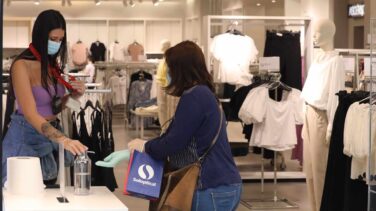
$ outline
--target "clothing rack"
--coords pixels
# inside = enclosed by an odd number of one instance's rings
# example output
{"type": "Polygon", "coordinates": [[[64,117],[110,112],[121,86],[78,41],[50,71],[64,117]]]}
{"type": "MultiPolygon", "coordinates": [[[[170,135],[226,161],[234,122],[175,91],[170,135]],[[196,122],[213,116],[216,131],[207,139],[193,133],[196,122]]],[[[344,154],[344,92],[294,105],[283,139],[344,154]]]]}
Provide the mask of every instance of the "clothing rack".
{"type": "Polygon", "coordinates": [[[287,27],[293,27],[300,26],[302,29],[301,34],[303,38],[302,45],[304,47],[302,51],[304,56],[305,61],[304,63],[306,72],[311,63],[313,54],[312,28],[311,19],[310,17],[304,17],[282,16],[236,16],[214,15],[210,15],[208,16],[204,16],[203,33],[204,34],[202,43],[204,47],[205,57],[207,65],[207,69],[210,70],[210,49],[211,39],[213,35],[218,33],[217,31],[218,27],[222,27],[221,32],[225,32],[226,26],[228,27],[228,22],[238,22],[238,27],[242,27],[251,25],[278,26],[284,25],[287,27]]]}
{"type": "Polygon", "coordinates": [[[360,89],[359,88],[359,85],[361,81],[359,73],[359,63],[360,59],[366,57],[370,57],[371,55],[371,51],[367,49],[335,49],[335,51],[339,52],[340,55],[346,56],[350,56],[355,57],[354,77],[353,89],[356,90],[360,89]]]}
{"type": "Polygon", "coordinates": [[[101,69],[99,70],[103,70],[100,68],[104,68],[104,70],[119,69],[131,70],[134,69],[145,69],[147,70],[152,69],[156,69],[158,65],[158,63],[150,62],[95,62],[94,66],[101,69]]]}
{"type": "Polygon", "coordinates": [[[85,95],[87,93],[104,94],[106,93],[110,93],[113,91],[110,89],[88,89],[85,91],[85,95]]]}

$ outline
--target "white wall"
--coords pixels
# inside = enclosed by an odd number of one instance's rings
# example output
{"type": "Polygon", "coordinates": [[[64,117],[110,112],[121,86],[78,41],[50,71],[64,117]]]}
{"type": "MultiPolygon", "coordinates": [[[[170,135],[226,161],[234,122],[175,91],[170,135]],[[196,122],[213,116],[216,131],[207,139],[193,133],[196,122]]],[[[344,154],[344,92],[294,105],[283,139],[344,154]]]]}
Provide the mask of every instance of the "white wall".
{"type": "Polygon", "coordinates": [[[285,0],[284,3],[284,15],[287,16],[301,16],[302,14],[302,5],[301,0],[285,0]]]}
{"type": "Polygon", "coordinates": [[[302,10],[302,15],[304,16],[308,16],[312,17],[313,20],[322,19],[329,19],[333,20],[334,2],[334,0],[301,0],[302,10]]]}

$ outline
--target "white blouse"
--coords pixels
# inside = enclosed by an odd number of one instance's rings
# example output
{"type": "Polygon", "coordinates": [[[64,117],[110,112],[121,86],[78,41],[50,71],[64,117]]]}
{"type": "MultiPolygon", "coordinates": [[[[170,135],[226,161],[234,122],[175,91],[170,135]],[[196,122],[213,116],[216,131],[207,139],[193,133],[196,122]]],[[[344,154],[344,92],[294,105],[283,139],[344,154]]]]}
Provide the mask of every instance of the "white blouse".
{"type": "Polygon", "coordinates": [[[245,124],[253,124],[253,129],[250,144],[252,146],[256,146],[263,147],[277,151],[282,151],[294,148],[297,143],[296,128],[296,124],[303,124],[303,108],[304,102],[300,97],[301,92],[297,89],[293,89],[289,92],[284,92],[280,102],[274,100],[269,97],[269,92],[268,88],[264,86],[260,86],[250,91],[245,100],[239,112],[239,117],[245,124]]]}
{"type": "MultiPolygon", "coordinates": [[[[372,150],[370,155],[369,153],[370,129],[369,122],[370,110],[370,106],[368,103],[362,104],[355,102],[350,107],[346,115],[345,125],[344,130],[344,146],[343,153],[351,157],[352,157],[351,172],[351,179],[358,179],[360,175],[362,178],[365,172],[366,178],[362,179],[370,178],[368,174],[368,168],[369,160],[376,160],[376,151],[375,153],[376,142],[375,138],[376,132],[376,124],[372,124],[372,140],[371,144],[372,150]]],[[[371,174],[376,176],[376,163],[371,161],[371,174]]],[[[375,123],[376,121],[376,113],[372,111],[372,122],[375,123]]],[[[376,105],[373,105],[373,109],[376,109],[376,105]]]]}
{"type": "Polygon", "coordinates": [[[214,70],[215,80],[224,83],[228,83],[236,85],[249,85],[251,82],[252,76],[249,72],[249,64],[257,59],[258,51],[252,38],[248,36],[236,35],[229,33],[225,33],[215,36],[212,42],[210,47],[210,51],[212,55],[219,64],[215,66],[214,70]]]}
{"type": "Polygon", "coordinates": [[[118,43],[115,42],[111,44],[110,49],[110,61],[125,61],[125,48],[118,43]]]}
{"type": "Polygon", "coordinates": [[[334,51],[326,52],[320,49],[310,67],[306,81],[302,91],[302,96],[305,101],[310,105],[318,109],[326,111],[328,122],[327,133],[326,135],[327,143],[330,139],[331,133],[335,112],[337,108],[338,104],[338,98],[336,95],[339,91],[345,89],[345,75],[343,58],[338,53],[334,51]]]}

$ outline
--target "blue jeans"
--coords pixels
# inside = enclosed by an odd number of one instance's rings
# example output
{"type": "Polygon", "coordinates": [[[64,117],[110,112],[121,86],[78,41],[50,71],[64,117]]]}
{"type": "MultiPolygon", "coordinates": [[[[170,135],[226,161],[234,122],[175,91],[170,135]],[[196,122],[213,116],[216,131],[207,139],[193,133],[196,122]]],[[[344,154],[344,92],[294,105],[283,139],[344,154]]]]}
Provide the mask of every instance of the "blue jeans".
{"type": "MultiPolygon", "coordinates": [[[[7,158],[11,157],[22,156],[26,156],[39,157],[41,164],[43,179],[46,180],[52,180],[57,178],[58,172],[58,164],[56,161],[53,153],[58,151],[58,144],[49,140],[49,139],[42,135],[30,124],[26,120],[22,115],[14,114],[11,117],[11,121],[7,132],[5,136],[3,141],[2,168],[2,184],[3,186],[6,180],[7,170],[7,158]]],[[[73,163],[74,159],[73,155],[69,152],[65,151],[65,165],[69,166],[73,163]]],[[[61,130],[60,125],[56,121],[50,123],[57,129],[61,130]]]]}
{"type": "Polygon", "coordinates": [[[242,184],[233,184],[231,185],[219,186],[215,188],[211,188],[203,190],[197,190],[194,194],[192,205],[192,211],[235,211],[239,203],[242,190],[242,184]]]}

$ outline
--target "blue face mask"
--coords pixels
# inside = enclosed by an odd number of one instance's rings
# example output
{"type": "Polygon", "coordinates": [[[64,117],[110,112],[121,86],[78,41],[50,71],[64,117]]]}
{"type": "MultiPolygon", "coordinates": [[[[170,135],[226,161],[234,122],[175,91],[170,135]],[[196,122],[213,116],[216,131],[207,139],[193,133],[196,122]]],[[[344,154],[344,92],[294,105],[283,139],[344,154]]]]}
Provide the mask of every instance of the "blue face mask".
{"type": "Polygon", "coordinates": [[[61,42],[57,42],[50,40],[48,40],[48,55],[56,55],[54,54],[58,53],[59,50],[61,45],[61,42]]]}

